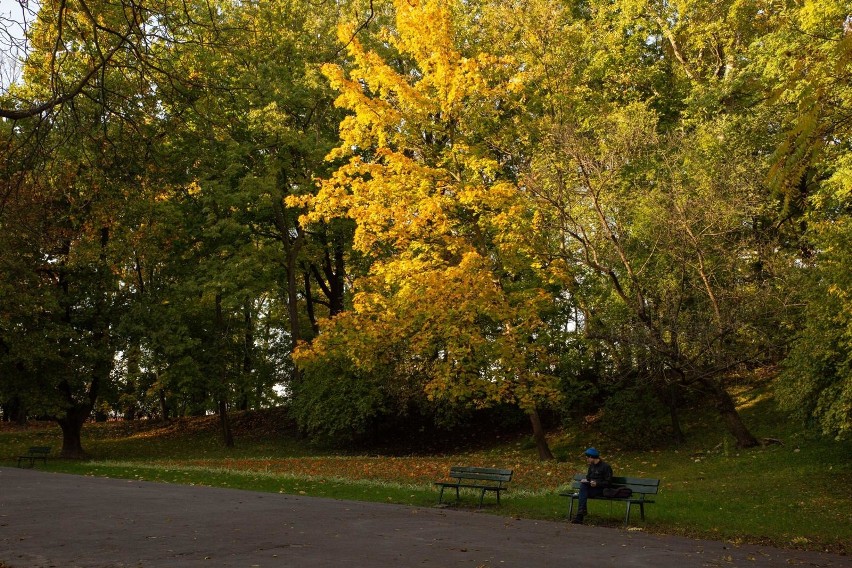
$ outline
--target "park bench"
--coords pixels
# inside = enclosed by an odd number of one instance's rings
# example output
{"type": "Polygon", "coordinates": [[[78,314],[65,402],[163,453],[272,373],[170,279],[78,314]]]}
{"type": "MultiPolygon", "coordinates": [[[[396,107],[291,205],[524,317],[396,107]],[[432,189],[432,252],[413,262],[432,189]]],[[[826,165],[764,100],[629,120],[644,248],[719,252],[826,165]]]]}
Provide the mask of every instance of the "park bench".
{"type": "Polygon", "coordinates": [[[17,466],[22,467],[23,462],[28,462],[28,467],[33,467],[36,460],[40,460],[46,464],[46,460],[51,451],[51,447],[47,446],[34,446],[29,448],[28,452],[24,455],[17,456],[17,466]]]}
{"type": "MultiPolygon", "coordinates": [[[[621,477],[612,477],[611,484],[612,488],[628,487],[632,492],[631,497],[608,497],[601,495],[589,498],[589,500],[619,501],[626,503],[626,511],[624,525],[628,526],[632,505],[639,504],[641,519],[644,520],[644,505],[655,501],[647,497],[658,494],[660,479],[621,477]]],[[[574,476],[571,486],[572,491],[559,493],[561,497],[569,497],[569,504],[568,518],[573,518],[574,501],[579,499],[580,480],[585,479],[585,474],[579,473],[574,476]]]]}
{"type": "Polygon", "coordinates": [[[511,481],[513,474],[512,470],[463,466],[452,466],[448,475],[454,481],[439,481],[434,484],[440,487],[439,504],[442,503],[444,488],[454,488],[456,492],[456,500],[459,501],[459,489],[468,488],[480,492],[479,508],[482,507],[485,492],[495,492],[498,506],[500,502],[500,492],[508,489],[506,484],[511,481]]]}

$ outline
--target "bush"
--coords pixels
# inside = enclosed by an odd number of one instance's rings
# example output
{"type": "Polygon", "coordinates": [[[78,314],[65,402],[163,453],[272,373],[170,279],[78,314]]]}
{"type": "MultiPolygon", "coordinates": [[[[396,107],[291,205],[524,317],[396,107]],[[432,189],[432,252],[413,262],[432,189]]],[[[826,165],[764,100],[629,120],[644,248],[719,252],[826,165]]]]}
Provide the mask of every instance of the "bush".
{"type": "Polygon", "coordinates": [[[602,432],[625,449],[645,450],[657,447],[670,438],[670,418],[668,409],[648,386],[638,385],[614,390],[603,405],[600,426],[602,432]]]}
{"type": "Polygon", "coordinates": [[[365,376],[355,371],[348,361],[338,359],[304,369],[301,377],[291,384],[291,399],[290,408],[300,430],[314,438],[344,443],[357,439],[369,431],[372,423],[376,418],[386,412],[387,403],[381,381],[369,375],[365,376]]]}

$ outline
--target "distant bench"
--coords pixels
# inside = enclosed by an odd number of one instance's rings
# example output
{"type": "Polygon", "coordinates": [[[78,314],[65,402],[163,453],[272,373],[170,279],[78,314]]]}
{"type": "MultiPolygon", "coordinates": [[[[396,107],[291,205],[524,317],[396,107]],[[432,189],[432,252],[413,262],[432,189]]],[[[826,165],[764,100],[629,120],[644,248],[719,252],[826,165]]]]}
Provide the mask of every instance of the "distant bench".
{"type": "Polygon", "coordinates": [[[40,460],[46,464],[46,460],[51,451],[51,447],[47,446],[34,446],[29,448],[28,452],[24,455],[17,456],[17,467],[23,467],[21,463],[28,462],[28,467],[33,468],[35,460],[40,460]]]}
{"type": "MultiPolygon", "coordinates": [[[[592,500],[618,501],[626,503],[626,511],[624,525],[628,526],[631,510],[631,505],[639,504],[641,519],[645,520],[644,509],[644,504],[656,502],[648,497],[658,494],[660,479],[620,477],[612,477],[611,482],[611,488],[629,488],[633,493],[628,497],[620,497],[616,496],[610,497],[600,495],[588,498],[592,500]]],[[[571,486],[573,491],[560,493],[560,496],[568,497],[570,503],[568,517],[573,517],[574,501],[579,499],[580,480],[585,479],[585,474],[579,473],[574,476],[571,486]]]]}
{"type": "Polygon", "coordinates": [[[442,503],[444,488],[454,488],[456,492],[456,500],[459,501],[459,488],[468,488],[480,492],[479,508],[482,507],[485,492],[495,492],[498,506],[500,502],[500,492],[508,489],[507,484],[512,480],[513,470],[464,466],[452,466],[448,475],[454,481],[441,481],[434,483],[441,488],[438,504],[442,503]]]}

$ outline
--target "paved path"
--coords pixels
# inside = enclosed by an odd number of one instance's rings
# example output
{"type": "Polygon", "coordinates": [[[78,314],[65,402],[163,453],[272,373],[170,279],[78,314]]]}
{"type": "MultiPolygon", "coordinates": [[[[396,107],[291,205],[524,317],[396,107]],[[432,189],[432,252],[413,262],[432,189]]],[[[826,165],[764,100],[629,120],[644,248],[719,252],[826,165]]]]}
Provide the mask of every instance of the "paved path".
{"type": "Polygon", "coordinates": [[[747,546],[735,547],[726,543],[657,536],[626,530],[507,518],[476,512],[345,501],[224,489],[87,477],[13,468],[0,468],[0,568],[56,567],[63,568],[126,567],[130,568],[177,567],[468,567],[569,568],[634,567],[673,568],[728,566],[766,567],[771,566],[852,567],[849,557],[747,546]]]}

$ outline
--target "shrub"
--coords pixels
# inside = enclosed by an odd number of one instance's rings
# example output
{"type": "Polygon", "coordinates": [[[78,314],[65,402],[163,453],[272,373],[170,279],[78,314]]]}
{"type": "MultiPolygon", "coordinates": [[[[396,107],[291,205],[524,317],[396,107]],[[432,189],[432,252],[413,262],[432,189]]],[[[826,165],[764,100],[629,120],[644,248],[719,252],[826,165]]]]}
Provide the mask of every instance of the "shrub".
{"type": "Polygon", "coordinates": [[[663,404],[650,387],[643,385],[637,385],[614,390],[604,403],[600,426],[602,432],[625,449],[650,449],[659,446],[670,438],[670,425],[668,408],[663,404]]]}

